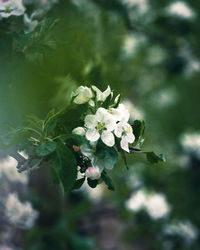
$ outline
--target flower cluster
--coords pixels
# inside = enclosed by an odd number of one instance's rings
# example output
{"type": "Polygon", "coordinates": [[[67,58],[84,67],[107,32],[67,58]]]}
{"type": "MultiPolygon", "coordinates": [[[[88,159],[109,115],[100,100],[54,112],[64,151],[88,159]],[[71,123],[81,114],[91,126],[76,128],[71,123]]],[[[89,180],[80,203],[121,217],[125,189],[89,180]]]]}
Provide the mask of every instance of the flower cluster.
{"type": "Polygon", "coordinates": [[[27,201],[24,203],[20,202],[18,198],[17,193],[10,193],[6,201],[5,208],[6,215],[8,218],[11,224],[13,224],[18,227],[24,229],[30,229],[34,224],[38,216],[38,212],[32,208],[32,207],[31,203],[27,201]]]}
{"type": "Polygon", "coordinates": [[[58,2],[58,0],[30,0],[0,0],[0,20],[3,19],[8,18],[12,16],[18,17],[23,16],[24,27],[24,31],[27,33],[31,32],[35,29],[39,22],[38,20],[52,7],[52,5],[58,2]],[[34,9],[29,17],[26,10],[29,9],[29,4],[34,9]]]}
{"type": "Polygon", "coordinates": [[[113,93],[110,88],[110,86],[103,92],[99,90],[95,85],[90,88],[85,86],[80,86],[77,90],[72,93],[73,102],[76,104],[81,104],[88,103],[90,108],[88,112],[84,115],[84,126],[75,128],[71,133],[84,136],[88,143],[81,145],[80,149],[83,155],[89,158],[91,162],[91,166],[87,169],[85,173],[86,177],[93,179],[99,179],[104,168],[111,169],[114,164],[107,159],[105,161],[101,159],[96,155],[95,150],[96,147],[99,142],[110,148],[119,147],[124,151],[129,152],[129,144],[133,143],[135,139],[133,132],[132,127],[128,122],[130,117],[130,115],[124,104],[120,103],[120,95],[113,99],[113,93]]]}

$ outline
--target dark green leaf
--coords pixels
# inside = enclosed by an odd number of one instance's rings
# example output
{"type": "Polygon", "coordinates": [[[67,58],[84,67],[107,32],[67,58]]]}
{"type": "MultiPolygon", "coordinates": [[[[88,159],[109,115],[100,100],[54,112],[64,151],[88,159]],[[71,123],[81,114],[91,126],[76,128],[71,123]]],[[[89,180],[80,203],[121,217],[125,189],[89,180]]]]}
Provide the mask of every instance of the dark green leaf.
{"type": "Polygon", "coordinates": [[[80,189],[83,184],[85,180],[85,176],[84,178],[81,178],[77,180],[76,181],[72,188],[72,190],[80,189]]]}
{"type": "Polygon", "coordinates": [[[99,141],[96,148],[96,154],[98,158],[105,160],[110,164],[115,165],[118,161],[118,154],[114,147],[109,147],[104,144],[100,141],[99,141]]]}
{"type": "Polygon", "coordinates": [[[107,174],[105,171],[103,171],[101,176],[103,180],[107,186],[109,190],[114,191],[115,189],[114,185],[111,179],[107,174]]]}
{"type": "Polygon", "coordinates": [[[92,188],[95,188],[97,186],[98,182],[98,180],[91,180],[89,177],[87,180],[88,185],[92,188]]]}
{"type": "Polygon", "coordinates": [[[55,151],[56,147],[56,143],[54,142],[48,142],[44,143],[36,147],[35,151],[36,153],[39,157],[43,157],[48,155],[55,151]]]}
{"type": "Polygon", "coordinates": [[[52,165],[60,179],[65,192],[70,191],[74,184],[76,180],[77,176],[77,167],[76,160],[71,150],[63,144],[61,143],[57,143],[56,150],[50,157],[50,164],[52,165]]]}
{"type": "Polygon", "coordinates": [[[142,139],[143,134],[144,136],[145,125],[144,121],[136,120],[135,119],[133,126],[132,124],[133,133],[135,136],[135,141],[137,141],[141,139],[142,139]]]}
{"type": "Polygon", "coordinates": [[[82,136],[74,134],[68,134],[66,137],[66,145],[70,147],[72,147],[72,145],[81,146],[83,144],[84,144],[88,143],[84,136],[82,136]]]}
{"type": "Polygon", "coordinates": [[[166,160],[163,154],[157,155],[153,152],[145,152],[146,156],[148,161],[153,164],[154,163],[162,162],[166,162],[166,160]]]}
{"type": "Polygon", "coordinates": [[[66,128],[67,126],[68,131],[70,132],[75,128],[83,125],[83,120],[81,124],[81,122],[79,118],[87,111],[88,105],[86,104],[78,105],[72,104],[74,105],[71,105],[62,112],[62,114],[60,114],[60,121],[66,128]]]}

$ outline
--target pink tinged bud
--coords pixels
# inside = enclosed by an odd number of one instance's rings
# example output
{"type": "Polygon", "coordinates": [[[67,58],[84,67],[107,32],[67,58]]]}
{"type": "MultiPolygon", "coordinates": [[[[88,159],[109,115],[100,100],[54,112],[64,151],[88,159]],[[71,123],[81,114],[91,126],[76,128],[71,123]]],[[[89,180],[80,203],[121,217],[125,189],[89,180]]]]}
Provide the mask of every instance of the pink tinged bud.
{"type": "Polygon", "coordinates": [[[74,151],[76,152],[80,151],[80,146],[72,145],[74,146],[72,146],[74,151]]]}
{"type": "Polygon", "coordinates": [[[86,177],[92,179],[92,180],[99,179],[101,176],[101,174],[98,168],[90,167],[86,170],[85,175],[86,177]]]}

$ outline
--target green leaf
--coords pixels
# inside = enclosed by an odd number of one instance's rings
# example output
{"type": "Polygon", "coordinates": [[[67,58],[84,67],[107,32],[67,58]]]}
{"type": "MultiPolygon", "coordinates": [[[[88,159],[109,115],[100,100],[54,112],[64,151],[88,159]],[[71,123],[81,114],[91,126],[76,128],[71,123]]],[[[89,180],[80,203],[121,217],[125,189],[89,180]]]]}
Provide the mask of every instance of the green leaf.
{"type": "Polygon", "coordinates": [[[39,157],[43,157],[48,155],[55,151],[56,147],[56,143],[54,142],[48,142],[44,143],[36,147],[35,151],[36,153],[39,157]]]}
{"type": "Polygon", "coordinates": [[[133,132],[133,133],[135,136],[135,141],[140,141],[142,138],[144,134],[145,126],[145,122],[143,122],[145,121],[135,120],[132,126],[133,132]]]}
{"type": "Polygon", "coordinates": [[[87,178],[87,182],[88,184],[91,188],[95,188],[97,186],[98,182],[98,180],[92,180],[89,178],[87,178]]]}
{"type": "Polygon", "coordinates": [[[83,184],[85,180],[85,176],[84,178],[81,178],[77,180],[76,181],[73,186],[72,189],[73,190],[80,189],[83,184]]]}
{"type": "Polygon", "coordinates": [[[114,166],[118,161],[118,154],[114,147],[109,147],[104,144],[100,141],[99,141],[96,148],[96,153],[97,157],[103,160],[106,160],[109,164],[114,166]]]}
{"type": "Polygon", "coordinates": [[[61,143],[57,143],[56,147],[56,151],[51,155],[49,160],[51,165],[55,170],[57,174],[58,175],[62,185],[65,192],[67,192],[71,190],[76,180],[77,176],[77,166],[75,157],[71,150],[63,144],[61,143]]]}
{"type": "Polygon", "coordinates": [[[153,164],[155,163],[162,162],[166,162],[165,156],[163,154],[157,155],[153,152],[144,152],[146,155],[147,160],[151,163],[153,164]]]}
{"type": "Polygon", "coordinates": [[[115,189],[114,185],[111,178],[109,177],[105,171],[103,171],[101,176],[103,180],[107,186],[109,190],[114,191],[115,189]]]}
{"type": "Polygon", "coordinates": [[[72,147],[72,145],[81,146],[82,144],[86,144],[89,142],[84,138],[86,137],[74,134],[68,134],[66,137],[66,144],[67,146],[72,147]]]}
{"type": "Polygon", "coordinates": [[[85,104],[77,105],[73,104],[69,106],[63,111],[62,110],[62,114],[60,114],[60,121],[68,130],[70,132],[75,128],[83,125],[83,121],[80,119],[85,112],[87,111],[88,105],[89,104],[85,104]]]}
{"type": "Polygon", "coordinates": [[[109,95],[106,99],[102,105],[102,107],[103,107],[107,109],[108,108],[110,104],[112,99],[112,95],[109,95]]]}

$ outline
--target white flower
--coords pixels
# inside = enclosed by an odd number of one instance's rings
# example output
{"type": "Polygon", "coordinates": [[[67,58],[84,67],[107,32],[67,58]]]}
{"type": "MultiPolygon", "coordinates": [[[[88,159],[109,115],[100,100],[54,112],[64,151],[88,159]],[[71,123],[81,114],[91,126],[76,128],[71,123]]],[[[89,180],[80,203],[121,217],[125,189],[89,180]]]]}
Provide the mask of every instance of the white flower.
{"type": "Polygon", "coordinates": [[[108,96],[112,93],[109,85],[106,90],[104,92],[100,91],[97,87],[93,85],[92,88],[96,93],[96,100],[99,102],[104,102],[108,96]]]}
{"type": "Polygon", "coordinates": [[[181,136],[180,141],[181,144],[185,152],[189,153],[196,156],[199,160],[200,158],[200,132],[194,132],[192,133],[186,133],[181,136]]]}
{"type": "Polygon", "coordinates": [[[72,134],[81,135],[81,136],[85,136],[86,130],[85,132],[85,128],[81,127],[76,127],[78,128],[73,129],[72,134]]]}
{"type": "Polygon", "coordinates": [[[22,0],[0,0],[0,18],[3,17],[1,18],[6,18],[12,16],[12,15],[17,16],[23,15],[25,11],[25,8],[22,2],[22,0]]]}
{"type": "Polygon", "coordinates": [[[164,195],[163,194],[155,193],[151,195],[150,195],[147,200],[146,203],[146,209],[148,213],[152,218],[153,219],[159,219],[163,217],[167,216],[170,210],[169,206],[166,200],[164,195]]]}
{"type": "Polygon", "coordinates": [[[72,92],[72,97],[76,96],[75,97],[73,101],[74,103],[79,104],[83,104],[90,101],[92,97],[92,92],[90,88],[84,86],[80,86],[75,92],[72,92]]]}
{"type": "Polygon", "coordinates": [[[171,223],[166,225],[164,229],[164,233],[170,235],[180,235],[183,239],[185,241],[188,243],[191,243],[197,239],[198,235],[198,231],[196,227],[189,221],[175,221],[171,223]]]}
{"type": "Polygon", "coordinates": [[[189,19],[194,18],[196,14],[194,12],[186,3],[181,1],[179,1],[172,3],[167,9],[167,11],[169,14],[177,16],[183,18],[189,19]]]}
{"type": "Polygon", "coordinates": [[[144,190],[139,190],[138,192],[133,194],[126,202],[126,207],[130,210],[132,210],[136,212],[144,208],[145,207],[146,199],[146,192],[145,194],[144,190]]]}
{"type": "Polygon", "coordinates": [[[22,203],[20,202],[16,193],[11,193],[13,194],[9,194],[5,204],[5,211],[6,215],[12,224],[24,229],[29,229],[33,226],[35,221],[38,216],[38,212],[33,209],[31,203],[29,202],[22,203]]]}
{"type": "Polygon", "coordinates": [[[121,138],[121,143],[120,141],[121,148],[128,152],[129,152],[129,143],[133,143],[135,139],[135,137],[133,133],[131,125],[126,122],[123,121],[118,123],[116,128],[114,132],[117,137],[120,138],[121,138]]]}
{"type": "Polygon", "coordinates": [[[20,173],[18,172],[16,166],[17,168],[17,162],[14,158],[10,157],[5,158],[7,159],[2,159],[0,162],[0,176],[2,175],[3,177],[12,182],[19,182],[23,184],[27,184],[28,182],[28,177],[27,173],[20,173]]]}
{"type": "Polygon", "coordinates": [[[85,175],[86,177],[91,179],[94,180],[98,180],[101,176],[100,170],[98,168],[90,167],[86,170],[85,175]]]}
{"type": "Polygon", "coordinates": [[[130,115],[128,109],[126,108],[124,104],[119,104],[117,108],[111,108],[108,112],[113,115],[113,116],[116,120],[117,121],[121,121],[128,122],[128,121],[130,117],[130,115]]]}
{"type": "Polygon", "coordinates": [[[164,195],[159,193],[147,194],[147,192],[145,189],[141,189],[132,195],[126,202],[126,207],[130,210],[132,210],[136,212],[140,211],[141,209],[145,209],[146,211],[152,219],[157,220],[155,219],[160,219],[167,216],[168,215],[170,211],[170,207],[166,200],[164,195]]]}
{"type": "Polygon", "coordinates": [[[87,115],[85,118],[85,126],[87,129],[86,136],[87,140],[91,141],[92,142],[97,141],[101,136],[101,139],[106,145],[110,147],[114,146],[115,141],[114,136],[112,132],[116,127],[116,122],[114,118],[111,114],[109,114],[107,110],[103,108],[99,108],[96,113],[95,115],[87,115]]]}

